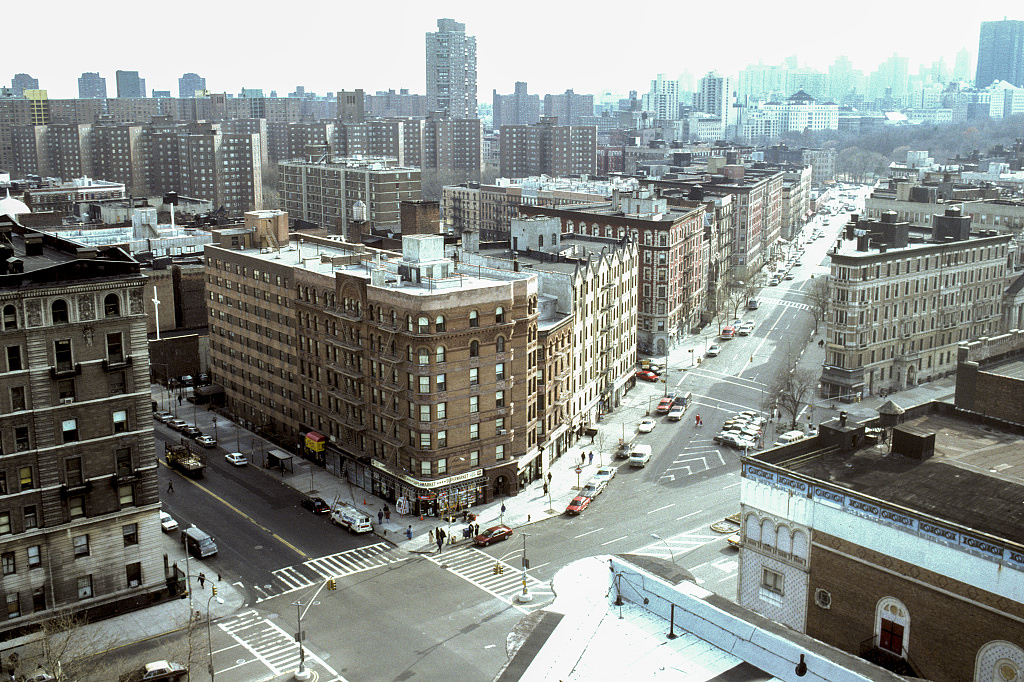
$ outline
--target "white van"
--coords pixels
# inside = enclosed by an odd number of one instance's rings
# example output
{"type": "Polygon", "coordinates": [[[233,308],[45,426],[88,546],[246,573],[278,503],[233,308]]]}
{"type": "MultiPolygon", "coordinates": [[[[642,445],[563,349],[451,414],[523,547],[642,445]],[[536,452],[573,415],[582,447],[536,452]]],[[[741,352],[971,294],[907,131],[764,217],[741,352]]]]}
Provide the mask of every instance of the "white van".
{"type": "Polygon", "coordinates": [[[644,444],[635,444],[630,452],[629,461],[630,466],[639,467],[644,467],[650,460],[652,456],[652,449],[650,445],[644,444]]]}
{"type": "Polygon", "coordinates": [[[372,531],[372,525],[368,515],[348,503],[337,503],[331,511],[331,520],[333,524],[346,528],[352,533],[363,533],[372,531]]]}
{"type": "Polygon", "coordinates": [[[778,447],[796,442],[805,439],[807,435],[803,432],[798,430],[794,430],[785,433],[778,437],[778,440],[774,443],[773,447],[778,447]]]}

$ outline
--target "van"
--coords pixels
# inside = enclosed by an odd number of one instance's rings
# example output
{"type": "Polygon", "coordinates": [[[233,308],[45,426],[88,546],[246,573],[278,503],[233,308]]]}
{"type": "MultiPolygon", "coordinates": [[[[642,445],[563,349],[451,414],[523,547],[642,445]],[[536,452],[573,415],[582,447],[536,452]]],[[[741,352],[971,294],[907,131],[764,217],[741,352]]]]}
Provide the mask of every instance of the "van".
{"type": "Polygon", "coordinates": [[[720,338],[725,339],[732,339],[735,334],[735,326],[727,325],[722,328],[720,335],[720,338]]]}
{"type": "Polygon", "coordinates": [[[774,443],[773,447],[778,447],[786,445],[805,439],[806,437],[804,432],[798,430],[794,430],[785,433],[778,437],[778,440],[774,443]]]}
{"type": "Polygon", "coordinates": [[[652,449],[650,445],[644,444],[635,444],[630,451],[629,462],[630,466],[639,467],[644,467],[650,461],[652,454],[652,449]]]}
{"type": "Polygon", "coordinates": [[[750,298],[747,303],[747,310],[754,310],[758,309],[759,304],[757,298],[750,298]]]}
{"type": "Polygon", "coordinates": [[[331,511],[331,520],[333,524],[346,528],[352,533],[363,533],[372,531],[372,525],[368,515],[348,503],[337,503],[331,511]]]}
{"type": "Polygon", "coordinates": [[[181,542],[185,547],[187,552],[200,559],[215,555],[218,550],[214,538],[194,525],[181,532],[181,542]]]}

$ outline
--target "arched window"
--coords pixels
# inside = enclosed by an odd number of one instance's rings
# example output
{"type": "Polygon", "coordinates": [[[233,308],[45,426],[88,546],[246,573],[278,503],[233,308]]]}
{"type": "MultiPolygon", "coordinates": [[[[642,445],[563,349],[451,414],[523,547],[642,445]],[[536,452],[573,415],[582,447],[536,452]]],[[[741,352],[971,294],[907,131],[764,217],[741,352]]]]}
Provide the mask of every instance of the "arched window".
{"type": "Polygon", "coordinates": [[[18,328],[17,312],[15,306],[12,305],[8,305],[3,308],[3,330],[12,330],[18,328]]]}
{"type": "Polygon", "coordinates": [[[429,319],[425,316],[420,316],[417,321],[418,333],[421,334],[428,334],[430,330],[429,329],[429,319]]]}
{"type": "Polygon", "coordinates": [[[429,365],[429,353],[428,349],[424,348],[420,348],[418,351],[418,361],[420,365],[429,365]]]}
{"type": "Polygon", "coordinates": [[[496,353],[503,353],[505,350],[505,341],[504,337],[499,336],[496,340],[496,353]]]}
{"type": "Polygon", "coordinates": [[[878,647],[901,657],[906,657],[909,638],[910,617],[906,606],[899,600],[893,597],[884,597],[876,605],[875,633],[878,647]]]}
{"type": "Polygon", "coordinates": [[[66,301],[62,299],[56,299],[51,306],[51,319],[53,323],[65,323],[69,322],[68,305],[66,301]]]}
{"type": "Polygon", "coordinates": [[[414,357],[413,350],[411,346],[407,346],[407,355],[409,363],[414,361],[414,357]]]}
{"type": "Polygon", "coordinates": [[[505,316],[503,307],[500,306],[495,309],[495,319],[496,323],[501,324],[505,322],[505,316]]]}
{"type": "Polygon", "coordinates": [[[479,357],[479,345],[478,341],[474,340],[470,342],[470,357],[479,357]]]}
{"type": "Polygon", "coordinates": [[[445,319],[443,315],[437,315],[435,322],[435,332],[442,333],[446,331],[446,324],[445,319]]]}
{"type": "Polygon", "coordinates": [[[477,310],[471,310],[469,316],[469,327],[479,327],[479,316],[477,310]]]}
{"type": "Polygon", "coordinates": [[[105,317],[115,317],[120,316],[120,302],[117,294],[111,293],[106,296],[104,300],[104,313],[105,317]]]}
{"type": "Polygon", "coordinates": [[[444,363],[446,356],[446,350],[444,346],[438,346],[436,349],[436,363],[444,363]]]}
{"type": "Polygon", "coordinates": [[[393,309],[390,313],[390,322],[392,327],[396,327],[396,320],[397,320],[395,311],[393,309]]]}

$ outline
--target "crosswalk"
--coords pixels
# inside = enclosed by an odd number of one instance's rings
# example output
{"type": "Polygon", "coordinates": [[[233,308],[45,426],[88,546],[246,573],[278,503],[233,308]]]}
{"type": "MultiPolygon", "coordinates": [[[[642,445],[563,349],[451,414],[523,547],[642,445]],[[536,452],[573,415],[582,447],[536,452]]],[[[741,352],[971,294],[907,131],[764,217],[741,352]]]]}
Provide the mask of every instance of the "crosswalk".
{"type": "Polygon", "coordinates": [[[523,573],[521,569],[503,561],[497,560],[477,549],[470,547],[456,547],[441,554],[428,556],[430,561],[460,577],[493,596],[525,613],[535,610],[546,603],[554,596],[549,584],[526,574],[526,587],[532,597],[531,601],[524,604],[517,603],[516,598],[523,590],[523,573]],[[504,572],[495,573],[495,566],[500,566],[504,572]]]}
{"type": "MultiPolygon", "coordinates": [[[[273,622],[261,616],[255,610],[249,610],[219,621],[216,626],[229,636],[252,655],[254,659],[268,668],[273,677],[296,672],[300,662],[299,648],[293,633],[287,632],[273,622]]],[[[324,682],[345,682],[344,678],[307,648],[304,652],[304,666],[315,672],[318,679],[324,682]]],[[[242,659],[236,659],[235,666],[249,662],[242,659]]]]}
{"type": "Polygon", "coordinates": [[[723,535],[712,532],[707,532],[701,529],[696,529],[672,537],[668,537],[663,540],[658,540],[632,552],[634,554],[649,556],[670,560],[699,547],[718,541],[723,541],[723,535]]]}
{"type": "Polygon", "coordinates": [[[700,445],[684,448],[684,452],[676,456],[659,478],[659,481],[674,482],[678,479],[700,473],[727,464],[720,450],[714,446],[700,445]]]}
{"type": "Polygon", "coordinates": [[[272,583],[254,587],[258,602],[287,593],[306,588],[329,578],[337,578],[377,568],[405,560],[406,556],[395,552],[393,546],[384,542],[305,561],[301,564],[278,569],[272,572],[274,578],[272,583]]]}
{"type": "Polygon", "coordinates": [[[771,302],[783,306],[801,310],[809,310],[811,309],[810,305],[781,298],[767,298],[762,296],[760,299],[762,303],[771,302]]]}

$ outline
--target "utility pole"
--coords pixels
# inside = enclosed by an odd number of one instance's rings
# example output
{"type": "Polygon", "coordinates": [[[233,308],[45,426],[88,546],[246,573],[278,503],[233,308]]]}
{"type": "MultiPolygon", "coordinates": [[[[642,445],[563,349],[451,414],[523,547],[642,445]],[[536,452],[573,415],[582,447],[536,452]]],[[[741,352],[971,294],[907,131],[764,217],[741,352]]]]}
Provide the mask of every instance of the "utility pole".
{"type": "Polygon", "coordinates": [[[522,533],[523,541],[522,574],[522,593],[517,595],[517,601],[524,603],[532,601],[532,595],[528,592],[527,581],[527,571],[529,567],[529,561],[527,557],[527,538],[531,535],[526,533],[522,533]]]}

